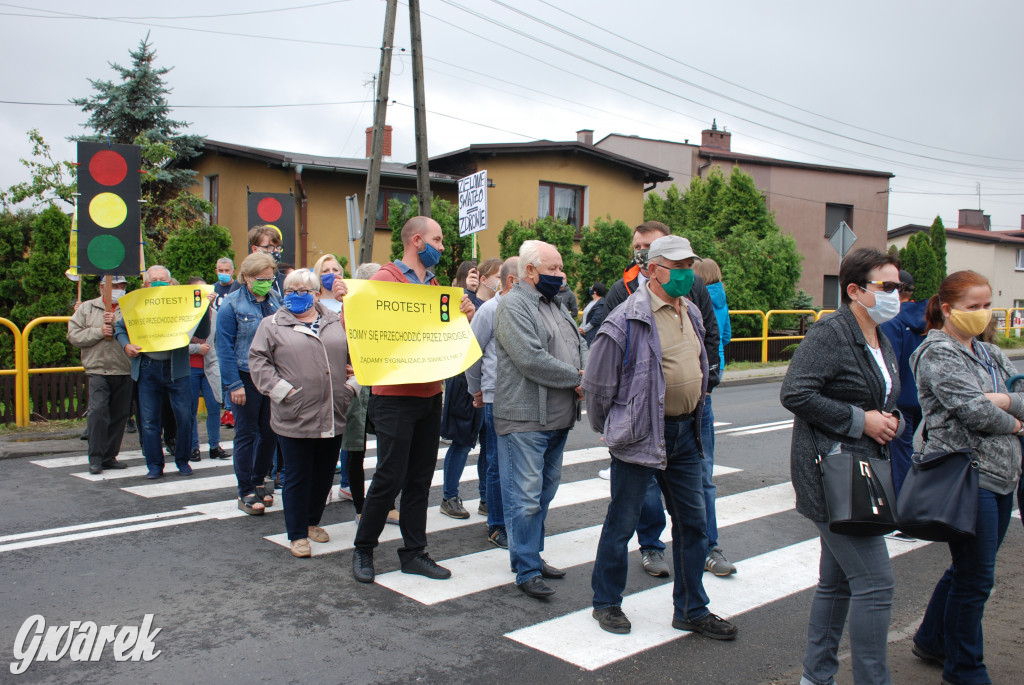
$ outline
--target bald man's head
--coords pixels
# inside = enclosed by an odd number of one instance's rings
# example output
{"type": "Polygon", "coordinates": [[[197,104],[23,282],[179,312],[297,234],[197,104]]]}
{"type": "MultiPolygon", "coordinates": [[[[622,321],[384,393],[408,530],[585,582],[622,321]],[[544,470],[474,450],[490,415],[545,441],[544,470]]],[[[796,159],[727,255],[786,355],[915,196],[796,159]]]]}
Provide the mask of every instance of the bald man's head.
{"type": "Polygon", "coordinates": [[[427,232],[435,227],[440,230],[439,224],[431,218],[426,216],[414,216],[407,221],[402,228],[401,235],[403,246],[409,247],[417,235],[426,236],[427,232]]]}

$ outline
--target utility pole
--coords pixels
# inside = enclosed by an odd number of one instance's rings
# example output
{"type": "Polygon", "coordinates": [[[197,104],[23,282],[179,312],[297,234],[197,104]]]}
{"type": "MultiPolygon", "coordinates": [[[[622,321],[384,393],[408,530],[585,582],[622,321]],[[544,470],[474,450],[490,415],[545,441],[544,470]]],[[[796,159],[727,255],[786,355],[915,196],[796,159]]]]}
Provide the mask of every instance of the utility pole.
{"type": "Polygon", "coordinates": [[[387,106],[389,93],[389,85],[397,7],[397,0],[387,0],[386,13],[380,63],[375,114],[374,119],[372,153],[366,188],[361,246],[360,251],[360,264],[373,261],[373,245],[376,221],[376,209],[378,200],[387,106]]]}
{"type": "Polygon", "coordinates": [[[422,44],[422,32],[420,18],[420,0],[408,0],[409,9],[412,59],[412,72],[414,92],[415,140],[417,169],[417,193],[420,216],[431,216],[431,193],[429,179],[429,170],[425,102],[422,44]]]}

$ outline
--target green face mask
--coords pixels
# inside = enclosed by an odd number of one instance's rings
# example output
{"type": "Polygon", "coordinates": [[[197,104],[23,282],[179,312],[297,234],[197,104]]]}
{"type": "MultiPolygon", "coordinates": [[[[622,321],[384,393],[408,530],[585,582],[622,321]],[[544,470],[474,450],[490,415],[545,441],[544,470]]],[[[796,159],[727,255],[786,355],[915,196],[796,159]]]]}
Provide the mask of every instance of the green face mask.
{"type": "Polygon", "coordinates": [[[260,297],[264,297],[272,290],[273,280],[266,281],[254,280],[252,283],[251,289],[254,294],[260,297]]]}
{"type": "Polygon", "coordinates": [[[690,292],[694,281],[694,273],[692,268],[688,269],[670,269],[670,280],[666,283],[661,283],[662,287],[667,295],[674,298],[685,296],[690,292]]]}

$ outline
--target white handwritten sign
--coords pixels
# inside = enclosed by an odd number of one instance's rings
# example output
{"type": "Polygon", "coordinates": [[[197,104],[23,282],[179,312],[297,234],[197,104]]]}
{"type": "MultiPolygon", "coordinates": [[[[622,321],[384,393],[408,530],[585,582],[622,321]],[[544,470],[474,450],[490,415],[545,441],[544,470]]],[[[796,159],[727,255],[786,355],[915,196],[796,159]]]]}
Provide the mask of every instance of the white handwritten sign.
{"type": "Polygon", "coordinates": [[[458,180],[459,210],[459,233],[461,237],[487,229],[487,170],[483,170],[458,180]]]}

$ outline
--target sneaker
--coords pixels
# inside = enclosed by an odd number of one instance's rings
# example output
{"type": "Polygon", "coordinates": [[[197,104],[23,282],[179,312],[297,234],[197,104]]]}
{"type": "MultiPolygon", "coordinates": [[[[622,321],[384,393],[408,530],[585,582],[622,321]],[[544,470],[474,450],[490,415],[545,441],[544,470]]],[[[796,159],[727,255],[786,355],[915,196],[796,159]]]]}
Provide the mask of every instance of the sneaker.
{"type": "Polygon", "coordinates": [[[602,479],[606,480],[610,480],[610,468],[611,467],[598,471],[598,476],[602,479]]]}
{"type": "Polygon", "coordinates": [[[481,500],[478,506],[478,510],[477,511],[479,515],[484,516],[488,516],[488,510],[486,501],[481,500]]]}
{"type": "Polygon", "coordinates": [[[352,501],[353,498],[350,489],[339,485],[337,492],[337,496],[339,501],[352,501]]]}
{"type": "Polygon", "coordinates": [[[912,646],[911,650],[914,656],[931,665],[935,665],[940,667],[944,667],[945,660],[943,656],[929,652],[919,646],[916,642],[912,642],[912,646]]]}
{"type": "Polygon", "coordinates": [[[645,571],[650,575],[656,577],[670,577],[670,570],[665,558],[664,552],[657,550],[641,550],[641,556],[642,564],[645,571]]]}
{"type": "Polygon", "coordinates": [[[179,475],[186,477],[192,476],[194,472],[191,466],[186,463],[178,467],[178,471],[179,475]]]}
{"type": "Polygon", "coordinates": [[[460,497],[457,496],[449,499],[442,499],[440,507],[440,512],[449,517],[455,519],[466,519],[470,517],[469,513],[464,507],[460,497]]]}
{"type": "Polygon", "coordinates": [[[375,573],[372,550],[366,549],[355,548],[353,552],[353,576],[358,582],[365,583],[374,583],[375,573]]]}
{"type": "Polygon", "coordinates": [[[409,561],[402,563],[401,568],[402,573],[420,575],[433,579],[447,579],[451,577],[451,571],[438,565],[428,554],[423,553],[409,561]]]}
{"type": "Polygon", "coordinates": [[[210,459],[214,459],[227,460],[232,458],[224,449],[219,446],[211,448],[209,454],[210,459]]]}
{"type": "Polygon", "coordinates": [[[717,576],[723,577],[737,573],[737,567],[726,559],[720,547],[715,546],[705,560],[705,570],[710,572],[717,576]]]}
{"type": "Polygon", "coordinates": [[[628,634],[631,630],[631,624],[619,606],[612,606],[599,609],[594,609],[592,613],[593,618],[599,622],[601,628],[608,632],[619,634],[628,634]]]}
{"type": "Polygon", "coordinates": [[[189,460],[191,462],[201,462],[201,454],[199,449],[192,449],[189,460]]]}
{"type": "Polygon", "coordinates": [[[126,424],[125,431],[128,433],[137,433],[137,427],[136,422],[134,417],[129,417],[126,424]]]}
{"type": "Polygon", "coordinates": [[[496,527],[488,534],[488,540],[496,546],[502,549],[508,549],[508,541],[506,528],[501,527],[496,527]]]}
{"type": "Polygon", "coordinates": [[[697,621],[692,622],[681,619],[673,619],[672,628],[689,631],[717,640],[734,640],[739,630],[733,624],[710,612],[708,615],[697,621]]]}
{"type": "Polygon", "coordinates": [[[233,429],[235,423],[233,414],[230,410],[225,410],[222,415],[221,419],[221,423],[222,427],[233,429]]]}

